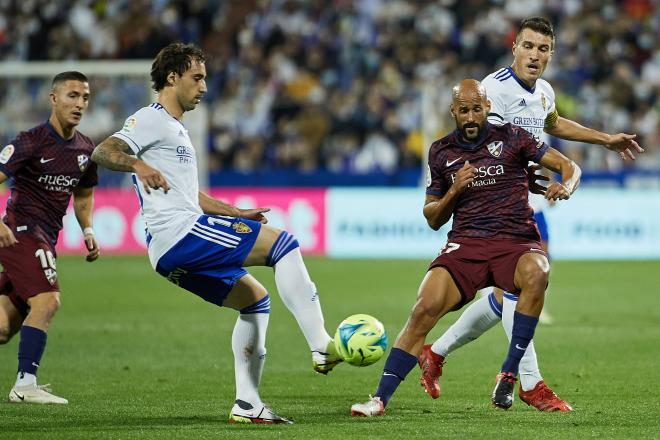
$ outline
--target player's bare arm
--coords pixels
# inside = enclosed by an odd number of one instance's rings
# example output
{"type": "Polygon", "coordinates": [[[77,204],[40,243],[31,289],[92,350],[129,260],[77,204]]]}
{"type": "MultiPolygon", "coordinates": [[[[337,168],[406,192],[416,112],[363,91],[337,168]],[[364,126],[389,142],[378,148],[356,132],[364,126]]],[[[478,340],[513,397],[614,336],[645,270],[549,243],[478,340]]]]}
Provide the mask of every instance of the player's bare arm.
{"type": "Polygon", "coordinates": [[[581,170],[577,164],[565,156],[554,148],[550,148],[542,157],[539,163],[544,167],[562,175],[562,183],[554,182],[547,187],[545,194],[546,200],[568,200],[579,185],[581,174],[581,170]]]}
{"type": "Polygon", "coordinates": [[[643,153],[644,149],[635,141],[636,135],[634,134],[618,133],[613,135],[601,132],[584,126],[574,121],[558,116],[552,125],[546,125],[544,131],[552,135],[563,139],[601,145],[612,151],[618,152],[619,156],[624,160],[635,160],[635,153],[643,153]]]}
{"type": "Polygon", "coordinates": [[[94,235],[92,227],[93,188],[81,187],[76,187],[73,191],[73,203],[74,213],[84,235],[85,245],[88,251],[85,261],[92,262],[99,258],[99,247],[94,235]]]}
{"type": "MultiPolygon", "coordinates": [[[[12,246],[18,242],[15,237],[12,231],[4,222],[0,220],[0,247],[5,247],[12,246]]],[[[7,180],[7,176],[2,172],[0,172],[0,185],[7,180]]]]}
{"type": "Polygon", "coordinates": [[[431,195],[427,195],[423,212],[428,224],[433,230],[437,230],[443,225],[449,221],[453,212],[456,201],[462,192],[473,182],[476,175],[476,169],[467,160],[461,169],[457,172],[455,180],[447,192],[441,197],[431,195]]]}
{"type": "Polygon", "coordinates": [[[134,172],[143,184],[147,194],[150,194],[150,189],[158,189],[162,188],[166,194],[169,190],[169,186],[165,178],[160,172],[134,156],[128,144],[119,138],[111,136],[96,147],[92,155],[92,160],[101,166],[115,171],[130,172],[134,172]]]}
{"type": "Polygon", "coordinates": [[[225,215],[235,217],[240,217],[258,221],[262,223],[267,223],[267,218],[262,214],[271,210],[267,208],[241,209],[216,199],[201,191],[199,193],[199,203],[202,210],[205,214],[218,215],[225,215]]]}

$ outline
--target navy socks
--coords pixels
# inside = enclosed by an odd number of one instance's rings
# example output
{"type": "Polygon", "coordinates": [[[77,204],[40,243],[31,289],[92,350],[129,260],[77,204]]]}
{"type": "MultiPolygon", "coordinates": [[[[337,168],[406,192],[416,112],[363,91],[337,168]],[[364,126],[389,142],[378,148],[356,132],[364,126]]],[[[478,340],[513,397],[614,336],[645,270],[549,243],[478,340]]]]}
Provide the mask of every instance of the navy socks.
{"type": "Polygon", "coordinates": [[[519,363],[527,348],[527,346],[533,338],[536,327],[538,323],[538,317],[526,315],[518,312],[514,312],[514,318],[513,323],[512,336],[507,357],[502,366],[501,371],[512,373],[517,376],[519,368],[519,363]]]}
{"type": "Polygon", "coordinates": [[[405,378],[410,371],[414,368],[418,361],[416,357],[398,348],[393,348],[390,353],[386,361],[383,373],[380,380],[378,388],[373,396],[379,397],[385,406],[386,406],[399,385],[405,378]]]}
{"type": "Polygon", "coordinates": [[[28,373],[36,376],[37,370],[46,345],[47,333],[34,327],[23,325],[20,332],[20,339],[18,351],[18,372],[28,373]]]}

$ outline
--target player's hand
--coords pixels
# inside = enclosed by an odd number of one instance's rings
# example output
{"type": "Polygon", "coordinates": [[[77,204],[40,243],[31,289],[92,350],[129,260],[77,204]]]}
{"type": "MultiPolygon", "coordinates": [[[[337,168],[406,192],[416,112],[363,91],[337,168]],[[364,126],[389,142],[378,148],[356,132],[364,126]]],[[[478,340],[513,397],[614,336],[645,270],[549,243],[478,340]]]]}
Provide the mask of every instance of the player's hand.
{"type": "Polygon", "coordinates": [[[15,237],[12,230],[7,226],[4,222],[0,221],[0,247],[6,247],[13,246],[19,242],[15,237]]]}
{"type": "Polygon", "coordinates": [[[100,253],[98,244],[93,234],[85,234],[84,239],[85,245],[88,251],[86,258],[86,262],[92,262],[98,259],[100,253]]]}
{"type": "Polygon", "coordinates": [[[619,133],[614,135],[609,135],[609,140],[604,145],[604,147],[612,151],[618,152],[618,153],[622,160],[635,160],[635,157],[633,153],[644,153],[645,150],[639,146],[635,139],[637,135],[633,135],[624,133],[619,133]]]}
{"type": "Polygon", "coordinates": [[[240,209],[240,217],[253,220],[258,221],[263,224],[267,224],[268,220],[263,214],[270,211],[270,208],[254,208],[252,209],[240,209]]]}
{"type": "Polygon", "coordinates": [[[452,186],[458,194],[462,193],[470,184],[474,182],[477,173],[477,169],[474,166],[470,165],[469,161],[466,161],[463,166],[456,174],[456,176],[452,186]]]}
{"type": "Polygon", "coordinates": [[[147,194],[151,194],[150,189],[163,189],[164,193],[168,192],[170,188],[165,178],[161,173],[161,172],[141,161],[137,161],[134,165],[134,170],[137,176],[143,184],[145,190],[147,194]]]}
{"type": "Polygon", "coordinates": [[[545,199],[554,201],[558,200],[567,200],[571,197],[571,193],[566,186],[558,182],[554,182],[547,187],[545,194],[545,199]]]}
{"type": "Polygon", "coordinates": [[[539,183],[539,181],[549,181],[549,177],[542,174],[537,174],[536,172],[543,168],[537,164],[533,164],[527,168],[528,177],[528,181],[529,191],[535,194],[545,194],[547,188],[539,183]]]}

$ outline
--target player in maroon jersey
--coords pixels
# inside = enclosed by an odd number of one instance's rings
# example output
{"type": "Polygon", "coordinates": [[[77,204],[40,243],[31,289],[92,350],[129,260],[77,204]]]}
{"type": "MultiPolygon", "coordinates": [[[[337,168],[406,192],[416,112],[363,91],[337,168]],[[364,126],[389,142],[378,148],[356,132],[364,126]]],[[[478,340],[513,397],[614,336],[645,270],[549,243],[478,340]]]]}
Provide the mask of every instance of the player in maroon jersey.
{"type": "Polygon", "coordinates": [[[398,386],[417,363],[427,334],[442,316],[472,300],[479,289],[493,285],[519,296],[514,317],[513,335],[507,357],[498,375],[492,401],[495,406],[506,409],[512,405],[514,385],[520,360],[533,336],[543,304],[545,288],[548,282],[549,262],[540,242],[540,237],[528,199],[528,179],[526,169],[529,160],[562,175],[562,183],[554,182],[544,191],[547,200],[564,200],[569,198],[578,185],[581,172],[575,163],[519,127],[509,124],[500,126],[490,125],[486,119],[491,107],[483,87],[477,80],[464,80],[453,89],[451,112],[455,119],[457,130],[433,144],[429,152],[429,175],[423,212],[430,227],[437,230],[453,216],[453,221],[447,244],[432,263],[419,289],[417,301],[405,326],[397,338],[386,362],[377,391],[366,403],[352,405],[351,413],[358,416],[375,416],[384,414],[384,409],[398,386]]]}
{"type": "Polygon", "coordinates": [[[10,402],[23,403],[68,403],[66,399],[51,394],[46,387],[37,385],[36,374],[46,343],[48,327],[60,304],[55,245],[72,194],[75,214],[82,230],[88,253],[86,259],[91,262],[98,258],[99,250],[92,228],[93,186],[97,185],[97,166],[90,159],[94,146],[93,141],[76,130],[88,105],[90,93],[88,80],[81,72],[62,72],[54,77],[50,94],[51,114],[47,122],[22,133],[0,151],[0,184],[9,178],[10,196],[6,209],[6,215],[0,223],[0,262],[4,268],[0,275],[0,344],[5,344],[20,330],[17,380],[9,395],[10,402]]]}

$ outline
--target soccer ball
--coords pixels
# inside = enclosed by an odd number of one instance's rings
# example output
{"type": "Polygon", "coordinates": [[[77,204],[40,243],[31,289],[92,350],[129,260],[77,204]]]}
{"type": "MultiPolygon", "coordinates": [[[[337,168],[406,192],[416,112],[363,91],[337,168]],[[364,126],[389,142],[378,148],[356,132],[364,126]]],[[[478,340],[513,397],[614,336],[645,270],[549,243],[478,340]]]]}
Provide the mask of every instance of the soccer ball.
{"type": "Polygon", "coordinates": [[[349,317],[342,321],[338,327],[335,336],[335,346],[337,351],[344,361],[351,365],[362,367],[370,365],[378,361],[386,351],[388,342],[387,333],[382,323],[374,317],[364,314],[357,314],[349,317]]]}

